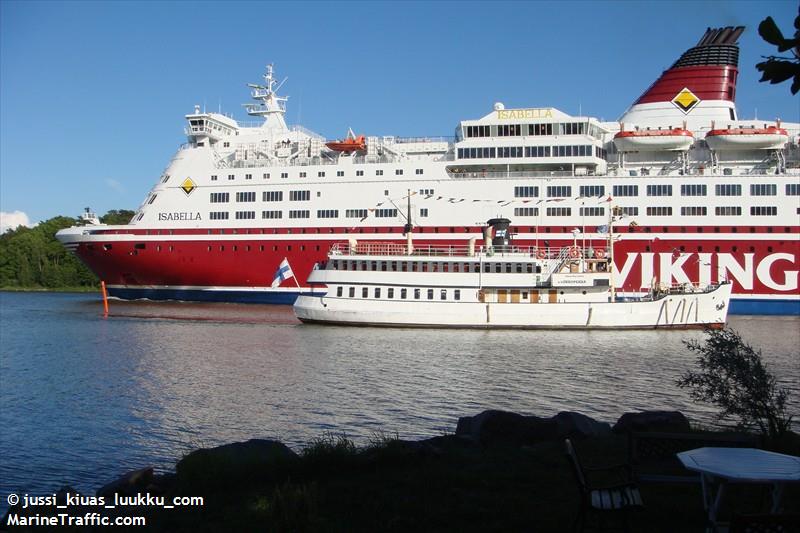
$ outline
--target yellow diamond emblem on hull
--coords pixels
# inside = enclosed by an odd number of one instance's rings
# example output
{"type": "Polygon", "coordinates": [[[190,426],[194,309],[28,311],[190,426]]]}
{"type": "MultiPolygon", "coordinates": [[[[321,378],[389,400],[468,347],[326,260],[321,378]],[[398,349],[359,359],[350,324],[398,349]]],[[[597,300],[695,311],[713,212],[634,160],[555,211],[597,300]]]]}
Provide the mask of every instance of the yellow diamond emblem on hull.
{"type": "Polygon", "coordinates": [[[191,178],[187,178],[181,183],[180,187],[188,196],[196,187],[196,185],[191,178]]]}
{"type": "Polygon", "coordinates": [[[689,113],[701,100],[687,88],[683,88],[672,100],[673,104],[685,113],[689,113]]]}

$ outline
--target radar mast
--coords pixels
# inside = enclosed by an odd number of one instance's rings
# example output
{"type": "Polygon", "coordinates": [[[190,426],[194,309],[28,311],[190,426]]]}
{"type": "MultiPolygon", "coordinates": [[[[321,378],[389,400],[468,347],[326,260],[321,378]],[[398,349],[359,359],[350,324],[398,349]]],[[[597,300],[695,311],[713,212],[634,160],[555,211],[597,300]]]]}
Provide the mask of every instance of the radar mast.
{"type": "Polygon", "coordinates": [[[253,84],[247,84],[252,90],[250,96],[259,103],[251,103],[243,104],[248,114],[252,116],[259,116],[264,117],[265,121],[262,127],[266,129],[271,129],[280,131],[284,131],[288,130],[284,117],[286,111],[285,106],[288,97],[279,97],[276,92],[285,82],[288,78],[278,83],[273,74],[273,64],[266,65],[266,73],[263,77],[265,81],[265,85],[253,84]]]}

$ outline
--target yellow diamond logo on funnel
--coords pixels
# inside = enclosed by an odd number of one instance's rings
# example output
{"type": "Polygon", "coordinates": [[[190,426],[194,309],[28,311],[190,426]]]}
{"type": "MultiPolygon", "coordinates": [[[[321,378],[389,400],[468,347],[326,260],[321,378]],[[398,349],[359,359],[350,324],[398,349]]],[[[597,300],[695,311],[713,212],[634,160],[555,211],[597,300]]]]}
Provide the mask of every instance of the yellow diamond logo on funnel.
{"type": "Polygon", "coordinates": [[[701,100],[687,88],[683,88],[672,100],[673,104],[685,113],[689,113],[701,100]]]}
{"type": "Polygon", "coordinates": [[[196,184],[190,179],[192,178],[187,178],[181,183],[180,188],[188,195],[196,188],[196,184]]]}

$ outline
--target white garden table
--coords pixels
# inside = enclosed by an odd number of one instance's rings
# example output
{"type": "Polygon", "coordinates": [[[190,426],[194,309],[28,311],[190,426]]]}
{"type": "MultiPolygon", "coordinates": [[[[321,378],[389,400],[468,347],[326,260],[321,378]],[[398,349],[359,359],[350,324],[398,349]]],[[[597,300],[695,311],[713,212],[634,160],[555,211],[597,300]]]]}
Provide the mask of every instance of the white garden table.
{"type": "Polygon", "coordinates": [[[705,447],[678,453],[678,458],[686,468],[701,473],[704,507],[708,514],[709,523],[712,527],[717,528],[717,516],[724,496],[725,488],[728,483],[752,483],[772,485],[772,514],[777,513],[780,509],[784,485],[791,482],[800,482],[800,457],[791,456],[752,448],[705,447]]]}

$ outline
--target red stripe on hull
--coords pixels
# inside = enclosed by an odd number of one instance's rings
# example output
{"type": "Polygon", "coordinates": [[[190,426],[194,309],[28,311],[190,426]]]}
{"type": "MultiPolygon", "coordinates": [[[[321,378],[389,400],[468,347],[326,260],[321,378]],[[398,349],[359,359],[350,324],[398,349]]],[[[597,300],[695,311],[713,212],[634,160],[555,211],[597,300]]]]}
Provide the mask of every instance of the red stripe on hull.
{"type": "MultiPolygon", "coordinates": [[[[345,239],[307,240],[296,238],[292,240],[184,241],[112,242],[109,250],[101,243],[81,244],[75,252],[108,285],[160,285],[213,287],[269,287],[274,273],[283,257],[287,257],[299,282],[302,286],[316,262],[324,260],[330,245],[345,239]]],[[[615,263],[621,275],[615,284],[622,289],[635,292],[650,285],[653,276],[665,282],[681,282],[688,278],[691,282],[717,281],[720,268],[731,281],[736,295],[764,295],[799,296],[798,275],[800,268],[800,242],[792,240],[727,240],[647,239],[645,235],[637,235],[635,240],[624,240],[615,245],[615,263]]],[[[443,246],[450,244],[467,245],[464,238],[432,240],[421,237],[414,240],[417,245],[443,246]]],[[[549,245],[555,247],[571,245],[573,240],[540,235],[539,244],[549,239],[549,245]]],[[[535,246],[536,241],[531,239],[516,239],[515,244],[521,247],[535,246]]],[[[605,240],[586,240],[586,244],[605,249],[605,240]]],[[[393,241],[403,246],[404,241],[397,239],[393,241]]],[[[286,281],[285,286],[293,285],[294,281],[286,281]]]]}

